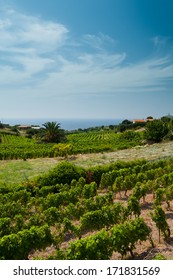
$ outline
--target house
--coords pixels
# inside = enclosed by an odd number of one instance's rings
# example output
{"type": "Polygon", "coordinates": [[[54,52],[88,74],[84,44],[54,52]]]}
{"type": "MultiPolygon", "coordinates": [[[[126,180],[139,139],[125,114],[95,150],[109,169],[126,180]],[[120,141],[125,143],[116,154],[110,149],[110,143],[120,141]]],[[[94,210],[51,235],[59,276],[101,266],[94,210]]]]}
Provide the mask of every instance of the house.
{"type": "Polygon", "coordinates": [[[20,130],[26,130],[31,128],[31,126],[29,125],[20,125],[16,127],[20,130]]]}
{"type": "Polygon", "coordinates": [[[134,119],[132,122],[134,123],[132,124],[137,123],[145,123],[147,121],[143,119],[134,119]]]}

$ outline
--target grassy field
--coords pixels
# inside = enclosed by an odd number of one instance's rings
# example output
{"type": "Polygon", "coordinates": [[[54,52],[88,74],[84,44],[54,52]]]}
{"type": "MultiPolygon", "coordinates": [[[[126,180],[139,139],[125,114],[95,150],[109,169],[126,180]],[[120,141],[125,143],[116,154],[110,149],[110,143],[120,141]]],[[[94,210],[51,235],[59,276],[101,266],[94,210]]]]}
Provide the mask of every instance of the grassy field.
{"type": "MultiPolygon", "coordinates": [[[[67,160],[81,166],[85,167],[89,167],[97,165],[110,163],[119,160],[123,160],[127,161],[144,158],[148,160],[154,160],[168,157],[173,155],[173,142],[169,142],[167,143],[163,143],[151,145],[129,149],[113,152],[108,152],[93,154],[81,154],[74,156],[70,156],[67,160]]],[[[23,160],[4,160],[0,161],[0,185],[15,185],[19,183],[25,182],[46,172],[52,168],[61,161],[65,159],[58,157],[56,158],[42,158],[23,160]]]]}

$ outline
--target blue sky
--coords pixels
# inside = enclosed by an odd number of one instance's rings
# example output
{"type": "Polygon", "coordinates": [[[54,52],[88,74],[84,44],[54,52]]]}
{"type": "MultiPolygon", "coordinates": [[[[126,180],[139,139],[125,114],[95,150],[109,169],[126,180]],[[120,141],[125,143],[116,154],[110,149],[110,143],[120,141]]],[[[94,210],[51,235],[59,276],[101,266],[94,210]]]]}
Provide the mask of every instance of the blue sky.
{"type": "Polygon", "coordinates": [[[173,113],[173,1],[169,0],[41,0],[24,1],[20,0],[0,0],[0,119],[13,118],[121,118],[144,118],[150,115],[157,117],[173,113]]]}

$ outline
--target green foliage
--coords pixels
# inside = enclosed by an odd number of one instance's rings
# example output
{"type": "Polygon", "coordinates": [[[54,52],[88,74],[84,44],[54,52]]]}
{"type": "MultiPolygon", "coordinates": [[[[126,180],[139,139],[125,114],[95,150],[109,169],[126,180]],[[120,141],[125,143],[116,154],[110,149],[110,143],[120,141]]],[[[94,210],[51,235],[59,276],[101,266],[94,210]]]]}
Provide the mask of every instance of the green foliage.
{"type": "Polygon", "coordinates": [[[1,141],[0,150],[0,159],[23,159],[41,157],[68,156],[68,154],[87,153],[93,153],[105,151],[110,151],[130,148],[137,145],[141,145],[141,137],[140,133],[130,131],[123,133],[115,133],[115,131],[105,131],[82,133],[72,133],[67,136],[67,140],[64,130],[60,129],[60,124],[53,122],[44,123],[45,127],[37,131],[37,134],[33,130],[23,136],[17,136],[14,134],[1,133],[0,137],[1,141]],[[62,145],[55,146],[55,143],[58,143],[62,145]],[[32,133],[34,132],[34,136],[32,133]]]}
{"type": "Polygon", "coordinates": [[[127,212],[129,216],[130,215],[134,214],[136,218],[137,215],[138,216],[138,218],[141,212],[141,209],[139,199],[133,195],[131,195],[128,200],[127,208],[127,212]]]}
{"type": "Polygon", "coordinates": [[[60,144],[56,144],[53,146],[54,156],[59,156],[66,157],[71,153],[72,149],[72,145],[70,144],[58,143],[60,144]]]}
{"type": "Polygon", "coordinates": [[[156,120],[154,121],[148,122],[146,126],[146,131],[145,129],[144,137],[147,141],[152,142],[159,142],[167,135],[169,130],[168,127],[167,123],[165,123],[160,120],[156,120]]]}
{"type": "Polygon", "coordinates": [[[130,252],[133,258],[133,251],[135,248],[135,243],[140,240],[141,241],[145,241],[149,237],[151,230],[145,223],[143,219],[141,218],[136,218],[138,219],[131,220],[122,224],[114,226],[111,230],[111,235],[113,250],[119,252],[122,256],[122,257],[128,253],[126,252],[130,252]]]}
{"type": "Polygon", "coordinates": [[[161,206],[156,206],[154,210],[154,212],[151,212],[151,216],[153,221],[155,222],[157,227],[159,231],[159,243],[160,241],[160,231],[163,234],[165,239],[170,236],[170,231],[169,226],[166,220],[166,216],[164,211],[161,206]]]}
{"type": "Polygon", "coordinates": [[[81,177],[86,177],[86,171],[82,168],[68,162],[63,162],[59,164],[53,169],[46,174],[38,178],[36,184],[39,186],[49,186],[58,184],[63,183],[61,184],[66,184],[66,183],[70,185],[71,181],[74,179],[78,180],[81,177]]]}
{"type": "Polygon", "coordinates": [[[123,122],[119,124],[117,128],[117,129],[119,132],[123,132],[130,129],[137,129],[139,126],[139,128],[145,126],[146,124],[145,122],[139,123],[134,123],[126,119],[122,121],[123,122]]]}
{"type": "Polygon", "coordinates": [[[165,189],[163,188],[158,187],[158,189],[156,189],[155,194],[154,205],[157,206],[161,205],[161,203],[163,200],[165,192],[165,189]]]}
{"type": "Polygon", "coordinates": [[[153,260],[166,260],[166,257],[161,254],[158,254],[154,256],[153,260]]]}
{"type": "MultiPolygon", "coordinates": [[[[42,252],[38,251],[35,254],[33,250],[43,250],[48,246],[53,246],[58,252],[47,257],[47,249],[44,255],[46,259],[110,259],[112,255],[113,250],[120,253],[123,256],[129,252],[133,257],[136,243],[150,238],[150,229],[139,216],[141,210],[142,202],[141,198],[145,196],[148,192],[154,194],[158,204],[165,202],[168,204],[173,200],[173,159],[168,159],[164,160],[148,162],[144,160],[129,162],[118,162],[85,170],[74,165],[68,162],[64,162],[56,166],[56,168],[43,176],[36,182],[27,182],[23,185],[17,185],[12,187],[0,186],[0,259],[22,259],[33,258],[33,252],[38,260],[42,258],[42,252]],[[125,200],[125,204],[115,203],[117,191],[121,191],[123,197],[120,199],[125,200]],[[89,183],[88,171],[92,172],[89,183]],[[71,243],[74,238],[81,239],[71,243]],[[86,233],[91,236],[84,238],[86,233]],[[64,247],[64,240],[68,247],[64,247]],[[139,218],[132,219],[133,215],[139,218]],[[159,192],[163,189],[163,195],[159,192]],[[92,231],[97,230],[96,234],[92,231]]],[[[160,232],[162,232],[165,238],[169,236],[170,232],[164,212],[159,210],[157,205],[153,212],[153,221],[156,222],[160,232]]]]}
{"type": "Polygon", "coordinates": [[[53,240],[49,229],[47,225],[40,227],[33,227],[28,230],[19,231],[17,234],[13,234],[7,235],[1,238],[0,241],[0,259],[3,260],[18,260],[27,259],[29,254],[32,250],[40,249],[44,248],[52,243],[53,240]]]}
{"type": "Polygon", "coordinates": [[[5,235],[9,234],[10,232],[10,227],[11,219],[9,218],[0,218],[0,238],[4,236],[5,235]]]}
{"type": "Polygon", "coordinates": [[[98,233],[92,236],[78,240],[74,242],[70,243],[66,253],[66,259],[71,260],[103,260],[110,259],[110,258],[112,254],[111,240],[110,240],[108,232],[107,233],[104,229],[98,233]]]}
{"type": "Polygon", "coordinates": [[[61,212],[55,207],[51,207],[49,208],[46,210],[45,210],[43,214],[44,214],[46,222],[48,223],[46,224],[53,225],[56,223],[58,223],[62,222],[63,218],[63,216],[61,212]]]}
{"type": "Polygon", "coordinates": [[[46,142],[51,143],[57,143],[61,142],[65,140],[65,136],[64,129],[63,131],[60,127],[60,123],[54,122],[47,122],[43,124],[43,127],[41,131],[43,140],[46,142]]]}
{"type": "Polygon", "coordinates": [[[80,220],[81,226],[82,229],[91,230],[97,230],[101,229],[105,227],[109,228],[111,226],[118,223],[122,222],[123,218],[123,214],[124,210],[123,206],[119,203],[108,206],[109,205],[104,206],[100,209],[88,212],[83,215],[80,220]]]}
{"type": "Polygon", "coordinates": [[[138,132],[130,131],[125,131],[124,133],[120,134],[120,139],[122,142],[123,140],[126,141],[124,140],[133,141],[137,140],[140,141],[141,138],[139,133],[138,132]]]}
{"type": "Polygon", "coordinates": [[[66,258],[72,260],[95,260],[93,259],[102,260],[109,259],[114,251],[118,252],[123,256],[130,252],[133,257],[133,251],[135,248],[135,243],[139,241],[145,241],[149,236],[151,231],[149,227],[145,223],[142,218],[137,218],[139,219],[132,220],[123,224],[116,225],[110,230],[110,234],[106,231],[102,229],[99,233],[90,236],[74,242],[70,243],[67,249],[66,254],[66,258]]]}
{"type": "Polygon", "coordinates": [[[89,184],[85,184],[82,190],[82,196],[85,198],[89,198],[95,196],[97,193],[97,184],[94,182],[93,182],[89,184]]]}
{"type": "Polygon", "coordinates": [[[52,148],[53,144],[39,144],[33,139],[29,139],[25,137],[12,135],[2,135],[1,137],[0,152],[0,160],[13,159],[23,159],[41,157],[53,157],[53,152],[52,148]]]}
{"type": "Polygon", "coordinates": [[[124,149],[130,148],[137,145],[141,145],[141,135],[140,133],[131,131],[124,134],[125,133],[115,133],[115,132],[111,130],[111,131],[96,132],[80,133],[75,134],[75,133],[68,135],[67,138],[68,142],[73,145],[72,153],[74,154],[79,153],[94,153],[104,151],[110,151],[124,149]]]}

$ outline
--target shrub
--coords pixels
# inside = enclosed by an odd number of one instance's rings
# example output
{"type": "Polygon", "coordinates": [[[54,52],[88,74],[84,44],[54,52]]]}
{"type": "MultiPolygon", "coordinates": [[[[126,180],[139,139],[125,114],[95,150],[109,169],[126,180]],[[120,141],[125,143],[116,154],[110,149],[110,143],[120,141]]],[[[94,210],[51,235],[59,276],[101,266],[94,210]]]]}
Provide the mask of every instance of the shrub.
{"type": "Polygon", "coordinates": [[[75,165],[65,161],[59,164],[45,175],[41,176],[37,179],[36,185],[40,187],[41,186],[49,186],[58,184],[62,183],[63,184],[70,184],[73,179],[79,180],[80,177],[86,177],[86,172],[83,168],[75,166],[75,165]]]}
{"type": "Polygon", "coordinates": [[[162,141],[163,138],[168,134],[169,130],[167,124],[159,120],[154,120],[156,121],[148,122],[146,126],[146,130],[144,134],[144,138],[149,142],[157,142],[155,143],[162,141]]]}

